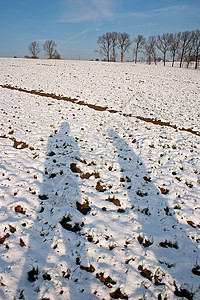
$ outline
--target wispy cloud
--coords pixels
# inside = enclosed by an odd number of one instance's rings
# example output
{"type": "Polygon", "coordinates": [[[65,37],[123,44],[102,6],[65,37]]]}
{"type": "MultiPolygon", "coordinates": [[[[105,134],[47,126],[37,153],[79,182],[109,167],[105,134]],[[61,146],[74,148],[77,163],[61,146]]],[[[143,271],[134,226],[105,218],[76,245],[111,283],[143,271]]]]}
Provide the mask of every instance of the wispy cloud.
{"type": "Polygon", "coordinates": [[[132,16],[138,18],[149,18],[161,16],[170,16],[180,14],[180,12],[187,12],[189,9],[189,7],[185,5],[181,5],[177,6],[174,6],[164,7],[156,9],[154,9],[149,11],[137,12],[128,12],[129,16],[132,16]]]}
{"type": "MultiPolygon", "coordinates": [[[[123,0],[62,0],[62,13],[59,19],[60,22],[76,23],[91,22],[95,22],[97,31],[103,23],[104,24],[113,20],[130,18],[131,17],[138,19],[144,19],[149,20],[153,18],[167,17],[179,15],[180,13],[184,13],[189,12],[191,6],[183,5],[175,5],[152,9],[139,11],[135,10],[132,11],[127,9],[123,10],[123,0]]],[[[84,34],[86,32],[81,32],[80,35],[84,34]]],[[[70,38],[72,39],[77,36],[70,38]]]]}
{"type": "Polygon", "coordinates": [[[113,0],[64,0],[62,3],[63,7],[63,11],[62,15],[60,19],[61,22],[78,23],[89,21],[99,21],[105,19],[112,18],[114,13],[113,14],[113,10],[115,6],[115,1],[113,0]]]}
{"type": "MultiPolygon", "coordinates": [[[[130,16],[138,18],[146,18],[148,15],[148,13],[142,12],[130,12],[129,11],[128,16],[130,16]]],[[[126,15],[123,16],[126,17],[127,17],[127,13],[126,15]]]]}
{"type": "Polygon", "coordinates": [[[181,12],[181,11],[183,12],[188,10],[189,8],[188,6],[184,5],[178,5],[180,6],[176,5],[178,6],[173,6],[165,7],[157,9],[152,10],[151,13],[154,14],[163,14],[168,16],[171,15],[177,14],[181,12]]]}
{"type": "Polygon", "coordinates": [[[89,28],[76,34],[68,38],[65,42],[66,43],[72,42],[72,41],[81,36],[92,30],[94,28],[89,28]]]}

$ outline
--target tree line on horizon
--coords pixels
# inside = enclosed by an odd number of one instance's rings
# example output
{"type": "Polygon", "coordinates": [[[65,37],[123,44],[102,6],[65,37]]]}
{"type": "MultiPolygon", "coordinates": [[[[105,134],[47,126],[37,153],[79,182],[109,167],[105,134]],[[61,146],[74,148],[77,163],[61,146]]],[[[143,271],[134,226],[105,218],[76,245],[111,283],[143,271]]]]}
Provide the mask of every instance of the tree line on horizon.
{"type": "Polygon", "coordinates": [[[156,64],[158,59],[157,54],[157,50],[161,50],[163,56],[164,67],[166,63],[166,56],[168,52],[171,54],[173,68],[176,57],[180,60],[180,67],[182,67],[185,60],[188,68],[191,61],[195,61],[195,69],[197,69],[200,56],[200,30],[198,29],[194,31],[189,31],[174,33],[165,33],[161,35],[155,36],[150,36],[146,38],[142,35],[138,34],[138,36],[131,41],[129,33],[108,32],[98,37],[97,43],[98,43],[100,49],[96,51],[107,61],[115,62],[117,58],[117,49],[119,49],[120,53],[121,62],[123,62],[125,53],[129,51],[131,44],[134,43],[133,51],[135,64],[138,60],[138,54],[142,52],[145,56],[148,63],[151,64],[152,60],[156,64]]]}
{"type": "MultiPolygon", "coordinates": [[[[57,52],[56,47],[57,46],[55,42],[51,40],[46,40],[43,46],[43,48],[45,52],[45,56],[49,59],[60,59],[61,57],[59,53],[57,52]]],[[[35,41],[29,44],[28,49],[31,55],[31,57],[27,56],[24,57],[28,58],[34,58],[34,59],[38,58],[38,56],[40,52],[40,47],[38,42],[35,41]]]]}
{"type": "MultiPolygon", "coordinates": [[[[172,68],[176,59],[180,60],[180,67],[182,67],[185,60],[187,68],[192,60],[195,62],[195,69],[197,69],[200,58],[200,30],[198,29],[194,31],[187,31],[175,33],[166,33],[156,36],[150,36],[147,38],[140,34],[131,41],[129,33],[108,32],[98,37],[97,42],[99,46],[99,50],[95,50],[104,58],[105,61],[112,62],[116,62],[118,53],[117,54],[117,49],[119,49],[121,62],[123,62],[125,53],[129,51],[132,44],[135,43],[132,49],[134,57],[134,62],[137,63],[138,59],[138,54],[141,53],[145,56],[146,60],[150,65],[152,61],[156,64],[159,59],[157,53],[158,49],[163,55],[163,61],[165,67],[167,53],[170,53],[172,61],[172,68]]],[[[56,48],[57,46],[55,42],[51,40],[46,40],[43,46],[43,50],[45,51],[45,56],[49,59],[60,59],[61,57],[56,48]]],[[[34,41],[28,47],[31,56],[24,56],[27,58],[38,58],[38,54],[40,53],[40,47],[38,42],[34,41]]]]}

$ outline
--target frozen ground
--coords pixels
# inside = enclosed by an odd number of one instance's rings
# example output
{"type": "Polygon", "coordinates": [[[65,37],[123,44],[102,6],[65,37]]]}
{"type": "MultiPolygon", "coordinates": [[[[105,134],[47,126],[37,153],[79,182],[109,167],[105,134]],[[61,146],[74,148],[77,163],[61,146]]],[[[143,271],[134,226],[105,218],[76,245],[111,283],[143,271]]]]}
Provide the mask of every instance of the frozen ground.
{"type": "Polygon", "coordinates": [[[200,273],[199,247],[200,241],[200,224],[199,213],[200,209],[199,144],[199,105],[200,71],[150,65],[71,61],[28,60],[20,59],[0,59],[0,226],[0,299],[73,299],[102,299],[199,299],[200,295],[199,277],[200,273]],[[68,97],[78,99],[73,102],[28,93],[24,90],[55,94],[61,98],[68,97]],[[157,125],[150,122],[155,119],[164,122],[157,125]],[[137,117],[149,118],[149,122],[143,121],[137,117]],[[108,110],[97,110],[94,105],[108,110]],[[14,87],[21,90],[12,90],[6,87],[14,87]],[[173,125],[175,128],[163,124],[173,125]]]}

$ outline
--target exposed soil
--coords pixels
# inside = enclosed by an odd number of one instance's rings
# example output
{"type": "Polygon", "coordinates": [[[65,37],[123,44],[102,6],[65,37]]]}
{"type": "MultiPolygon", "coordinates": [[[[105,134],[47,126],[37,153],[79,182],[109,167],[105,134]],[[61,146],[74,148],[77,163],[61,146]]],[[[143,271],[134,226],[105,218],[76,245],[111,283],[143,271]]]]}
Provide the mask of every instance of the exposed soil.
{"type": "Polygon", "coordinates": [[[83,221],[81,224],[77,223],[74,224],[74,227],[73,225],[69,223],[71,221],[69,217],[65,218],[67,217],[63,217],[61,221],[59,222],[64,229],[74,232],[79,232],[84,225],[83,221]]]}
{"type": "Polygon", "coordinates": [[[38,278],[39,272],[38,267],[36,270],[33,266],[32,271],[31,269],[28,273],[28,279],[27,277],[28,281],[33,282],[37,280],[38,278]]]}
{"type": "Polygon", "coordinates": [[[22,214],[26,214],[26,210],[25,212],[24,209],[19,205],[18,204],[15,208],[15,212],[22,213],[22,214]]]}
{"type": "Polygon", "coordinates": [[[10,234],[8,232],[5,236],[1,237],[0,238],[0,244],[3,244],[6,239],[9,238],[10,234]]]}
{"type": "Polygon", "coordinates": [[[145,267],[144,269],[142,265],[139,265],[138,268],[139,271],[140,269],[140,274],[144,277],[150,280],[151,281],[152,281],[153,275],[151,271],[146,268],[145,267]]]}
{"type": "Polygon", "coordinates": [[[97,278],[109,288],[111,288],[113,287],[111,286],[116,284],[116,281],[112,280],[112,278],[110,276],[104,277],[104,273],[102,271],[100,274],[96,274],[96,278],[97,278]]]}
{"type": "Polygon", "coordinates": [[[21,247],[25,247],[26,245],[22,239],[20,237],[20,245],[21,247]]]}
{"type": "Polygon", "coordinates": [[[89,205],[89,203],[84,203],[82,204],[77,201],[76,203],[77,209],[77,210],[83,214],[84,215],[86,215],[91,209],[89,205]]]}
{"type": "Polygon", "coordinates": [[[30,146],[25,142],[21,141],[18,142],[14,137],[9,137],[5,135],[1,135],[3,136],[0,136],[0,138],[9,139],[13,141],[14,142],[13,147],[17,149],[21,149],[19,150],[27,148],[31,150],[32,152],[34,149],[34,148],[30,146]]]}
{"type": "Polygon", "coordinates": [[[181,289],[181,287],[178,291],[177,286],[175,292],[174,290],[174,295],[178,297],[187,298],[185,299],[192,300],[193,298],[193,294],[188,291],[185,289],[181,289]]]}
{"type": "MultiPolygon", "coordinates": [[[[117,206],[121,206],[119,199],[112,198],[108,198],[107,200],[106,198],[106,201],[111,202],[117,206]]],[[[119,212],[121,212],[120,210],[119,212]]]]}
{"type": "Polygon", "coordinates": [[[118,289],[111,293],[110,292],[110,297],[113,299],[128,299],[128,296],[127,295],[122,293],[119,287],[118,289]]]}
{"type": "Polygon", "coordinates": [[[42,195],[40,195],[38,196],[40,200],[45,200],[49,199],[48,195],[44,194],[42,195]]]}
{"type": "Polygon", "coordinates": [[[101,186],[101,181],[98,181],[96,185],[96,190],[100,192],[104,192],[106,189],[102,184],[101,186]]]}
{"type": "Polygon", "coordinates": [[[74,163],[71,163],[70,168],[73,173],[82,173],[82,172],[79,167],[76,167],[78,166],[74,163]]]}
{"type": "Polygon", "coordinates": [[[25,89],[11,86],[11,85],[6,84],[8,85],[0,85],[0,87],[27,93],[30,94],[37,95],[50,98],[57,100],[61,100],[66,101],[77,104],[79,105],[88,107],[97,111],[107,111],[111,113],[117,113],[121,114],[126,117],[133,117],[139,120],[156,125],[170,127],[177,130],[189,132],[189,133],[200,136],[200,132],[199,131],[195,131],[190,128],[179,128],[175,125],[168,123],[170,122],[166,122],[159,120],[157,120],[140,116],[135,116],[131,114],[127,114],[123,113],[123,114],[119,111],[110,109],[107,107],[100,106],[87,103],[84,102],[75,98],[66,97],[58,95],[51,93],[46,93],[42,91],[30,90],[25,89]]]}
{"type": "Polygon", "coordinates": [[[96,177],[94,178],[99,178],[99,173],[98,172],[94,172],[90,173],[88,172],[83,174],[79,177],[82,179],[88,179],[92,176],[96,177]]]}
{"type": "Polygon", "coordinates": [[[192,273],[198,276],[200,276],[200,266],[197,266],[192,269],[192,273]]]}
{"type": "Polygon", "coordinates": [[[90,267],[86,267],[82,265],[81,264],[80,269],[81,269],[86,271],[92,273],[96,270],[95,269],[91,264],[90,267]]]}
{"type": "Polygon", "coordinates": [[[178,249],[178,247],[176,243],[172,243],[170,240],[169,243],[166,239],[164,242],[160,242],[159,245],[164,248],[169,248],[167,247],[178,249]]]}

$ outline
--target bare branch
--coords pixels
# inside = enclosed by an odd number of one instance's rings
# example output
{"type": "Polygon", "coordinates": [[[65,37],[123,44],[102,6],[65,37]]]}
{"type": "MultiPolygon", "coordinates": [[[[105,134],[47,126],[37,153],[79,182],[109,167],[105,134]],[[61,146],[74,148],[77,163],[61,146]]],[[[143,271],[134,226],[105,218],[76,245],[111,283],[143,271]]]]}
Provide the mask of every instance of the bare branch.
{"type": "Polygon", "coordinates": [[[118,40],[118,33],[116,32],[112,32],[111,35],[111,39],[112,43],[111,48],[111,61],[115,62],[117,57],[116,49],[118,40]]]}
{"type": "Polygon", "coordinates": [[[126,33],[119,33],[118,36],[118,48],[120,49],[121,55],[121,62],[125,61],[124,60],[124,55],[127,50],[128,52],[128,48],[129,48],[131,44],[130,35],[126,33]]]}
{"type": "Polygon", "coordinates": [[[195,64],[195,69],[199,68],[198,67],[198,62],[200,54],[200,30],[196,30],[194,33],[194,48],[195,64]]]}
{"type": "Polygon", "coordinates": [[[136,44],[133,50],[134,51],[135,59],[135,63],[137,63],[137,61],[138,53],[141,52],[142,49],[145,45],[145,37],[141,36],[143,35],[138,35],[137,38],[134,38],[133,42],[136,44]]]}
{"type": "Polygon", "coordinates": [[[155,64],[156,64],[157,57],[156,54],[156,37],[154,36],[149,36],[148,39],[147,43],[145,47],[147,59],[150,65],[152,59],[153,59],[155,64]]]}
{"type": "Polygon", "coordinates": [[[172,56],[172,68],[174,65],[175,57],[179,49],[180,41],[181,32],[174,34],[170,34],[169,39],[169,51],[171,52],[172,56]]]}
{"type": "Polygon", "coordinates": [[[110,61],[110,54],[111,46],[112,42],[111,33],[107,32],[108,33],[104,34],[98,38],[97,42],[99,45],[100,49],[99,51],[100,55],[105,57],[107,61],[110,61]]]}
{"type": "Polygon", "coordinates": [[[47,58],[52,59],[57,59],[59,58],[60,60],[60,55],[55,48],[56,46],[55,42],[54,42],[51,40],[47,40],[44,45],[44,47],[43,47],[46,54],[47,58]]]}
{"type": "Polygon", "coordinates": [[[33,58],[37,58],[40,51],[39,46],[39,44],[35,41],[33,42],[29,45],[28,49],[31,54],[32,59],[33,58]]]}
{"type": "Polygon", "coordinates": [[[167,32],[167,35],[166,33],[162,35],[163,36],[158,35],[157,40],[157,48],[163,53],[163,57],[164,65],[165,67],[166,55],[166,54],[169,49],[169,40],[170,36],[167,32]]]}
{"type": "Polygon", "coordinates": [[[185,31],[186,32],[182,32],[180,38],[180,69],[182,66],[182,64],[184,57],[187,53],[189,51],[190,45],[192,42],[193,36],[193,32],[185,31]]]}

